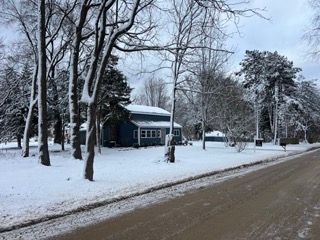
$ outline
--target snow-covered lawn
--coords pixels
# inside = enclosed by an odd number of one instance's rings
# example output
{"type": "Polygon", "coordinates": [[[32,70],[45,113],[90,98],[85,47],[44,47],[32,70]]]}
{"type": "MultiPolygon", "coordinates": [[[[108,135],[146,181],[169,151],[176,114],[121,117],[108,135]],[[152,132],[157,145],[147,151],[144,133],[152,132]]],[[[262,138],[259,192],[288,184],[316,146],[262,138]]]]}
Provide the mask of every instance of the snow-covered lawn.
{"type": "MultiPolygon", "coordinates": [[[[95,162],[94,182],[89,182],[82,179],[83,161],[72,160],[68,151],[64,152],[51,152],[51,167],[40,166],[37,162],[37,157],[22,158],[18,150],[0,150],[0,164],[1,168],[0,181],[0,230],[17,224],[74,209],[84,205],[106,200],[142,191],[154,186],[176,181],[201,174],[224,169],[275,157],[284,156],[295,152],[299,152],[318,145],[308,145],[304,144],[296,145],[289,145],[285,153],[281,147],[268,144],[255,150],[251,145],[244,152],[238,153],[232,148],[225,148],[223,143],[207,143],[207,151],[202,151],[200,143],[196,142],[191,146],[177,146],[176,151],[176,163],[170,164],[163,161],[164,147],[153,147],[137,149],[112,149],[104,148],[101,155],[97,155],[95,162]]],[[[56,150],[56,145],[51,147],[56,150]]],[[[35,148],[30,152],[36,152],[35,148]]]]}

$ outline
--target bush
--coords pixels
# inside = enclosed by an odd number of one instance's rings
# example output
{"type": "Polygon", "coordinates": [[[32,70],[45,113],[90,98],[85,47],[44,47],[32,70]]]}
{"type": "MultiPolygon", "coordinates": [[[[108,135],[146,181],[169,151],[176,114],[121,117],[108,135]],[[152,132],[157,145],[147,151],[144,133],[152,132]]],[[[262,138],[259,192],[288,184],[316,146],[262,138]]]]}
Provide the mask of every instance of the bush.
{"type": "Polygon", "coordinates": [[[297,138],[280,138],[279,140],[279,144],[283,143],[288,144],[299,144],[299,139],[297,138]]]}
{"type": "Polygon", "coordinates": [[[141,146],[137,143],[135,143],[131,146],[134,148],[138,148],[137,149],[141,146]]]}
{"type": "Polygon", "coordinates": [[[245,150],[246,146],[247,146],[247,142],[243,141],[239,141],[241,142],[237,142],[237,144],[235,146],[237,152],[243,152],[241,151],[245,150]]]}

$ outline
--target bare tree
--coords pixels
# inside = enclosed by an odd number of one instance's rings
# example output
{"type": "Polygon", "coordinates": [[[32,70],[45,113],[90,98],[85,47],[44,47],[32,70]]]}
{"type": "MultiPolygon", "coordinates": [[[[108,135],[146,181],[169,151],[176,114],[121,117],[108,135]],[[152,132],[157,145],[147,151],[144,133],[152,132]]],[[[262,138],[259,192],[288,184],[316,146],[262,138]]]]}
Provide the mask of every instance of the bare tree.
{"type": "Polygon", "coordinates": [[[38,33],[39,37],[38,42],[38,67],[39,65],[38,82],[37,80],[39,96],[38,101],[38,138],[39,160],[42,165],[50,166],[50,160],[49,155],[47,138],[48,138],[47,108],[47,80],[46,76],[47,72],[46,63],[47,58],[46,51],[46,19],[45,0],[38,0],[38,33]]]}
{"type": "Polygon", "coordinates": [[[38,59],[37,61],[38,54],[36,41],[36,30],[31,23],[36,20],[36,15],[30,13],[30,12],[34,12],[34,7],[33,3],[24,2],[18,3],[11,0],[7,1],[0,1],[3,11],[0,11],[1,15],[6,22],[12,22],[17,23],[19,29],[22,33],[32,52],[34,65],[33,76],[31,86],[30,102],[29,105],[24,132],[23,141],[23,147],[22,154],[25,158],[29,156],[29,143],[30,131],[32,122],[32,118],[35,106],[37,103],[36,88],[37,84],[36,84],[38,76],[38,59]]]}
{"type": "Polygon", "coordinates": [[[163,79],[159,78],[153,78],[145,80],[144,84],[140,90],[139,94],[136,96],[134,101],[139,104],[158,107],[165,109],[169,108],[168,107],[169,100],[170,100],[168,95],[167,84],[163,79]]]}
{"type": "MultiPolygon", "coordinates": [[[[39,13],[39,6],[40,2],[34,1],[19,1],[9,0],[7,1],[1,1],[4,11],[0,11],[1,17],[2,15],[7,22],[12,22],[17,23],[18,28],[22,34],[23,38],[28,44],[32,54],[32,58],[34,62],[34,69],[33,80],[31,84],[31,90],[29,108],[24,131],[22,156],[26,157],[29,156],[29,139],[32,120],[34,109],[38,101],[37,90],[37,81],[39,78],[39,58],[38,54],[40,50],[38,48],[40,35],[36,33],[40,31],[35,26],[34,22],[38,18],[37,13],[39,13]]],[[[46,72],[44,74],[46,81],[54,79],[56,66],[61,62],[65,55],[69,41],[69,39],[65,38],[61,30],[65,21],[70,13],[73,11],[76,5],[77,1],[65,1],[51,0],[44,3],[44,7],[46,12],[44,23],[46,58],[46,72]]]]}
{"type": "Polygon", "coordinates": [[[313,15],[310,21],[311,21],[310,27],[308,28],[306,33],[303,36],[306,41],[310,47],[310,52],[311,56],[316,58],[318,59],[320,52],[320,5],[319,1],[315,0],[311,0],[309,1],[308,1],[310,5],[313,10],[313,15]]]}
{"type": "Polygon", "coordinates": [[[79,83],[78,85],[79,77],[79,71],[81,44],[83,40],[90,36],[89,32],[84,32],[85,28],[87,25],[89,10],[94,7],[92,1],[88,0],[83,0],[79,13],[78,19],[74,28],[74,33],[73,40],[71,46],[70,70],[69,89],[69,104],[70,126],[71,154],[74,159],[82,159],[81,149],[80,144],[80,115],[79,102],[78,91],[79,83]]]}
{"type": "Polygon", "coordinates": [[[205,44],[207,39],[211,37],[204,29],[217,28],[218,25],[215,25],[216,16],[222,13],[226,13],[226,18],[228,19],[236,14],[243,14],[248,10],[238,11],[234,12],[227,3],[218,1],[195,1],[189,0],[185,1],[175,0],[171,0],[171,9],[169,13],[173,23],[172,38],[171,46],[174,48],[169,53],[172,57],[167,57],[171,63],[172,77],[173,78],[172,85],[173,85],[171,99],[171,107],[170,130],[168,137],[168,144],[166,152],[166,156],[170,162],[174,162],[174,140],[173,133],[175,113],[176,93],[179,87],[178,87],[186,78],[184,77],[187,71],[187,67],[192,59],[194,54],[200,49],[209,49],[215,51],[228,52],[227,50],[219,48],[214,48],[205,44]]]}
{"type": "MultiPolygon", "coordinates": [[[[96,129],[95,125],[96,121],[96,111],[98,95],[103,74],[108,63],[111,59],[111,55],[112,51],[115,47],[117,41],[133,27],[137,14],[153,2],[151,1],[142,2],[139,0],[129,1],[104,0],[93,6],[97,7],[95,16],[93,37],[94,47],[88,67],[82,92],[81,101],[87,104],[87,123],[85,167],[84,178],[93,181],[93,170],[95,138],[95,133],[96,129]]],[[[89,7],[83,4],[82,8],[89,7]]]]}

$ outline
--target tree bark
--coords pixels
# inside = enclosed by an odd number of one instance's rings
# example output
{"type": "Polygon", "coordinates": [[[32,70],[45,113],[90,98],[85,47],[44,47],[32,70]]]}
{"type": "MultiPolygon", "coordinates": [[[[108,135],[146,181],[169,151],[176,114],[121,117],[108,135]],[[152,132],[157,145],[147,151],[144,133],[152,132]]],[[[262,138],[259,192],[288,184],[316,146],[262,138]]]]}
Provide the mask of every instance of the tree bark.
{"type": "Polygon", "coordinates": [[[206,133],[205,135],[205,131],[206,125],[205,127],[205,122],[206,121],[202,120],[202,132],[203,130],[202,135],[202,149],[205,150],[206,150],[206,146],[205,137],[206,133]]]}
{"type": "Polygon", "coordinates": [[[56,143],[61,144],[62,142],[62,120],[60,114],[56,109],[55,112],[56,110],[55,116],[54,133],[54,143],[56,143]]]}
{"type": "Polygon", "coordinates": [[[50,161],[48,147],[48,134],[47,111],[47,90],[46,67],[46,31],[45,27],[46,23],[45,14],[45,0],[39,0],[38,25],[38,29],[39,37],[38,42],[39,60],[38,89],[39,93],[38,102],[38,142],[39,162],[43,165],[50,166],[50,161]]]}
{"type": "Polygon", "coordinates": [[[202,149],[205,150],[206,150],[205,136],[206,126],[207,112],[206,107],[207,101],[205,101],[205,98],[204,93],[202,90],[201,97],[201,109],[202,119],[201,123],[202,127],[202,149]]]}
{"type": "Polygon", "coordinates": [[[63,116],[62,123],[62,137],[61,141],[62,139],[61,144],[61,150],[64,151],[65,149],[65,125],[64,118],[63,116]]]}
{"type": "Polygon", "coordinates": [[[275,103],[274,120],[274,145],[275,145],[277,141],[278,125],[278,112],[279,96],[279,87],[277,81],[275,84],[275,103]]]}
{"type": "Polygon", "coordinates": [[[38,64],[36,60],[35,63],[35,67],[34,69],[32,82],[31,89],[30,102],[27,116],[25,125],[23,139],[23,143],[22,156],[25,157],[29,157],[29,145],[30,133],[32,125],[32,120],[34,109],[36,102],[36,89],[38,74],[38,64]]]}
{"type": "Polygon", "coordinates": [[[174,134],[173,136],[174,130],[174,122],[176,102],[176,77],[175,79],[172,94],[172,98],[171,103],[172,103],[171,107],[170,124],[170,128],[169,135],[170,139],[169,144],[167,147],[167,153],[166,153],[168,160],[172,163],[176,162],[175,161],[175,153],[174,138],[174,134]]]}
{"type": "Polygon", "coordinates": [[[84,178],[90,181],[93,181],[93,176],[94,172],[93,167],[95,153],[94,149],[95,147],[95,143],[96,135],[95,137],[96,128],[96,124],[95,126],[96,120],[96,107],[94,103],[90,103],[88,106],[87,113],[87,121],[86,142],[86,152],[85,163],[84,178]]]}
{"type": "Polygon", "coordinates": [[[305,143],[308,143],[307,136],[307,126],[303,129],[304,131],[304,139],[305,143]]]}
{"type": "Polygon", "coordinates": [[[21,149],[22,147],[21,141],[21,137],[19,133],[17,136],[17,147],[21,149]]]}
{"type": "Polygon", "coordinates": [[[96,143],[99,155],[100,153],[101,155],[101,129],[100,125],[101,121],[100,110],[99,108],[99,111],[97,107],[96,118],[96,143]]]}
{"type": "Polygon", "coordinates": [[[70,64],[71,68],[70,68],[69,91],[69,101],[70,123],[70,132],[71,150],[71,154],[74,159],[82,160],[82,157],[80,141],[80,112],[78,92],[78,66],[79,62],[80,46],[82,38],[82,31],[86,21],[87,15],[89,9],[87,5],[89,1],[85,0],[82,3],[79,20],[75,29],[75,36],[72,44],[70,64]]]}
{"type": "Polygon", "coordinates": [[[75,50],[74,49],[72,53],[71,64],[71,69],[69,85],[69,100],[70,122],[70,130],[71,150],[72,158],[81,160],[82,158],[81,148],[80,143],[80,111],[79,107],[78,88],[78,64],[79,54],[80,53],[75,50]]]}

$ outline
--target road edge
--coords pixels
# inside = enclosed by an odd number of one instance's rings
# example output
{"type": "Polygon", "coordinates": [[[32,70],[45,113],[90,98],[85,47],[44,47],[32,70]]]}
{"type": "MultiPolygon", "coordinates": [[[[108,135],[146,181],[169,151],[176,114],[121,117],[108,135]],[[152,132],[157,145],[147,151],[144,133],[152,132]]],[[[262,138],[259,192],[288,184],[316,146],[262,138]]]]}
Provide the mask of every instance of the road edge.
{"type": "MultiPolygon", "coordinates": [[[[84,205],[71,210],[68,210],[62,213],[57,214],[53,214],[24,222],[20,224],[13,225],[8,227],[0,228],[0,234],[16,230],[27,227],[47,221],[56,219],[79,213],[79,212],[88,211],[93,209],[111,204],[150,193],[160,190],[172,187],[204,178],[235,171],[235,170],[248,169],[248,168],[277,161],[282,159],[298,157],[300,155],[315,151],[320,149],[320,146],[314,146],[305,150],[293,152],[286,155],[282,155],[273,157],[266,158],[266,159],[240,165],[233,167],[220,170],[213,171],[189,177],[172,182],[162,184],[148,188],[142,191],[137,192],[97,202],[84,205]]],[[[281,163],[281,161],[278,162],[281,163]]]]}

